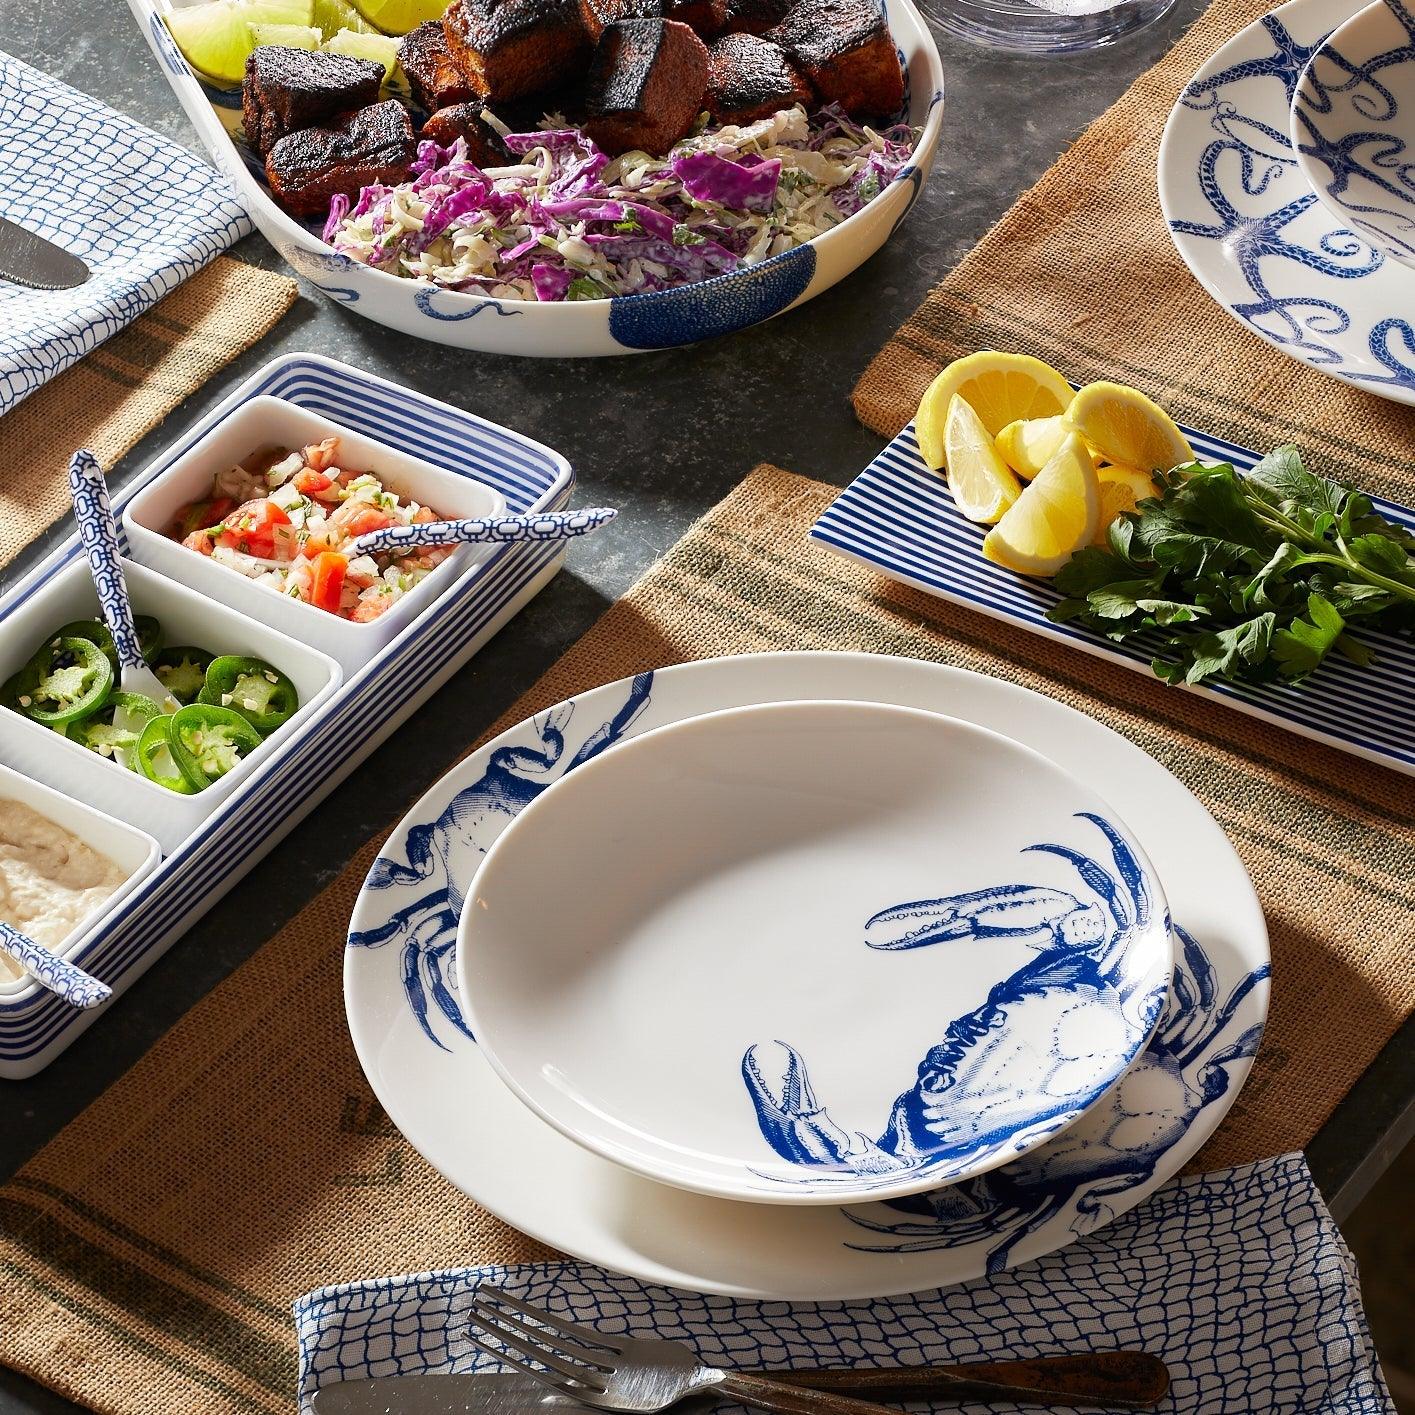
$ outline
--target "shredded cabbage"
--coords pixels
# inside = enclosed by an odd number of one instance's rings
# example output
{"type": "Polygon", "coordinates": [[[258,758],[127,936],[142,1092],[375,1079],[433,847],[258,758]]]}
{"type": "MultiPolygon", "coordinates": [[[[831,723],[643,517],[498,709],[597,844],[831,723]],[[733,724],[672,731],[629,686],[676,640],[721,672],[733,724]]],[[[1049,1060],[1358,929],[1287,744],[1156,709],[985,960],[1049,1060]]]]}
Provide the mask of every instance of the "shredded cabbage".
{"type": "Polygon", "coordinates": [[[515,299],[550,301],[596,299],[675,287],[758,262],[813,239],[855,213],[881,192],[906,165],[918,134],[902,123],[880,131],[855,123],[834,106],[809,115],[799,105],[752,124],[707,127],[676,145],[665,159],[634,151],[612,160],[580,131],[560,126],[505,137],[517,163],[483,170],[470,161],[462,138],[449,148],[422,142],[409,183],[363,188],[356,204],[335,196],[323,236],[339,253],[388,272],[449,288],[515,299]]]}

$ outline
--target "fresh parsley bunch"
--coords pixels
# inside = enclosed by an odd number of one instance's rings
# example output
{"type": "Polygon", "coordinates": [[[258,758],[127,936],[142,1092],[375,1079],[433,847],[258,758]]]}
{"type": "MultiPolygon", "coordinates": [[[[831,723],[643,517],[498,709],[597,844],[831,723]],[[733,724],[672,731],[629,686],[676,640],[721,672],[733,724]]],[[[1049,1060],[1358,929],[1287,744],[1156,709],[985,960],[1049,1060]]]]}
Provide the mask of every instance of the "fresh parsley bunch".
{"type": "Polygon", "coordinates": [[[1315,670],[1333,649],[1359,664],[1369,662],[1370,650],[1345,631],[1354,621],[1389,631],[1415,628],[1415,538],[1374,511],[1368,496],[1305,470],[1297,447],[1281,446],[1243,476],[1230,465],[1189,464],[1155,477],[1161,493],[1111,523],[1106,546],[1081,549],[1054,580],[1065,598],[1048,613],[1053,621],[1077,620],[1117,642],[1141,639],[1161,647],[1151,666],[1166,682],[1197,683],[1214,676],[1254,683],[1300,680],[1315,670]]]}

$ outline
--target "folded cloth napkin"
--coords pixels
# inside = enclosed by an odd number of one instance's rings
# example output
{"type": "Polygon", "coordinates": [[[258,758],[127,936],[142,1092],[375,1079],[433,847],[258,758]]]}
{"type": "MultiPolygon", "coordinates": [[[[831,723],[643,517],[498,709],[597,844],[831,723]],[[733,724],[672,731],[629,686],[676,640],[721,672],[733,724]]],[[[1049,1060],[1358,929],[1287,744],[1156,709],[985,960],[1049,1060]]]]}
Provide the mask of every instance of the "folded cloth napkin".
{"type": "Polygon", "coordinates": [[[994,1278],[908,1297],[820,1306],[754,1302],[677,1293],[576,1263],[451,1270],[344,1284],[315,1291],[295,1303],[303,1411],[321,1385],[374,1376],[495,1368],[468,1340],[467,1310],[478,1284],[487,1280],[563,1316],[616,1333],[684,1340],[709,1361],[740,1367],[936,1364],[1125,1348],[1148,1350],[1168,1362],[1173,1382],[1164,1409],[1206,1415],[1303,1411],[1303,1415],[1395,1415],[1371,1346],[1353,1261],[1299,1154],[1176,1181],[1104,1229],[1060,1251],[994,1278]]]}
{"type": "Polygon", "coordinates": [[[0,279],[0,415],[111,336],[253,228],[225,181],[192,153],[0,51],[0,214],[86,261],[93,276],[70,291],[37,292],[0,279]]]}

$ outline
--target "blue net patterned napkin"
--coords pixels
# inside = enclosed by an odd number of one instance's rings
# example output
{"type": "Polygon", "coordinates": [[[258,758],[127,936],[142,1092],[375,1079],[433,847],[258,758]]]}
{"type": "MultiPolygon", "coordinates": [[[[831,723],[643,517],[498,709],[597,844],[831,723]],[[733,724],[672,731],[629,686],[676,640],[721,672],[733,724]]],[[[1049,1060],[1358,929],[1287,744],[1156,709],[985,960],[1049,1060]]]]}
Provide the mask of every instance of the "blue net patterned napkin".
{"type": "MultiPolygon", "coordinates": [[[[816,1306],[707,1297],[656,1288],[579,1263],[452,1270],[337,1285],[305,1295],[293,1307],[299,1340],[302,1410],[319,1387],[349,1378],[495,1368],[467,1339],[466,1309],[479,1282],[490,1281],[567,1317],[617,1333],[684,1340],[709,1361],[740,1367],[935,1364],[1124,1348],[1149,1350],[1169,1363],[1173,1383],[1163,1409],[1196,1414],[1395,1415],[1372,1349],[1352,1259],[1299,1154],[1178,1180],[1095,1235],[998,1277],[909,1297],[816,1306]]],[[[954,1404],[950,1410],[985,1411],[989,1406],[954,1404]]]]}
{"type": "Polygon", "coordinates": [[[224,180],[194,154],[0,51],[0,185],[6,218],[63,247],[89,264],[93,276],[83,285],[70,291],[36,292],[0,279],[0,415],[104,341],[253,228],[224,180]]]}

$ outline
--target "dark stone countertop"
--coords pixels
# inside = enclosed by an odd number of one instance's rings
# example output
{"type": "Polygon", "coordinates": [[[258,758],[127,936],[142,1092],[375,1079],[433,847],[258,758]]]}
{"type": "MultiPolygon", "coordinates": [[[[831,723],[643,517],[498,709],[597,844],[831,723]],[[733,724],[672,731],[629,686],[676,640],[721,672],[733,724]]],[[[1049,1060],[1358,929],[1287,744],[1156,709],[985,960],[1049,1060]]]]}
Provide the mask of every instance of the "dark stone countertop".
{"type": "MultiPolygon", "coordinates": [[[[940,38],[949,89],[944,129],[932,178],[900,236],[851,277],[807,306],[764,326],[684,351],[581,362],[512,359],[453,350],[395,334],[306,290],[276,331],[190,399],[121,463],[117,480],[141,467],[236,382],[279,353],[311,350],[349,362],[527,432],[564,452],[578,468],[578,504],[609,503],[623,508],[617,523],[571,550],[567,570],[419,714],[414,733],[404,732],[318,807],[264,865],[260,892],[238,892],[173,948],[106,1017],[35,1080],[2,1085],[7,1110],[0,1131],[0,1179],[11,1173],[336,874],[358,847],[419,793],[632,582],[757,462],[765,460],[843,486],[873,457],[880,441],[854,420],[847,395],[865,364],[926,293],[1131,79],[1161,55],[1202,8],[1201,0],[1179,0],[1168,19],[1115,49],[1079,58],[1044,61],[1005,58],[940,38]]],[[[196,141],[125,6],[52,0],[0,0],[4,49],[189,146],[196,141]]],[[[1342,1210],[1353,1205],[1415,1126],[1410,1029],[1390,1047],[1310,1148],[1318,1180],[1342,1210]]],[[[0,1415],[73,1410],[70,1403],[0,1368],[0,1415]]],[[[253,235],[233,253],[268,269],[282,264],[262,238],[253,235]]],[[[24,569],[52,536],[18,562],[24,569]]]]}

